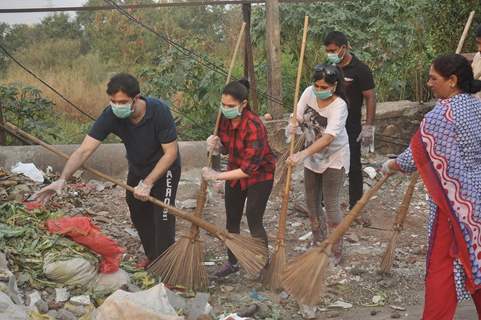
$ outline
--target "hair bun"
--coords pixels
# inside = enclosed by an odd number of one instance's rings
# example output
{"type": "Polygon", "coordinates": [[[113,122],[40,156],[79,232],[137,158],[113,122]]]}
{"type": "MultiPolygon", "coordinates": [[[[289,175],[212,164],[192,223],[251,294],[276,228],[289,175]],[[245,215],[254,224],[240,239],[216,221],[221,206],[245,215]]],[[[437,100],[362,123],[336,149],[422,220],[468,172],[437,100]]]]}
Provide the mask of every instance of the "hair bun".
{"type": "Polygon", "coordinates": [[[248,80],[245,78],[239,80],[237,81],[248,89],[250,88],[250,84],[248,80]]]}
{"type": "Polygon", "coordinates": [[[473,79],[470,85],[470,92],[468,93],[477,93],[481,91],[481,81],[473,79]]]}

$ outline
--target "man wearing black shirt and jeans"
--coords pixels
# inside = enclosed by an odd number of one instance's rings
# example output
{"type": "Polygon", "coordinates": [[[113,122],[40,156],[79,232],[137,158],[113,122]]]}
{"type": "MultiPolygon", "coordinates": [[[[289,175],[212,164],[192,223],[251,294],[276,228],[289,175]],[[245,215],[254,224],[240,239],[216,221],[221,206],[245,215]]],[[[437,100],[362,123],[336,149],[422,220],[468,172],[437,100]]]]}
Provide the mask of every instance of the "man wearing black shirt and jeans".
{"type": "MultiPolygon", "coordinates": [[[[363,181],[361,161],[361,145],[374,151],[374,127],[376,104],[375,86],[372,73],[369,67],[349,51],[349,46],[347,36],[341,32],[334,31],[325,36],[324,44],[328,57],[328,63],[335,64],[341,68],[344,74],[348,104],[348,115],[346,127],[349,138],[350,152],[349,193],[349,204],[352,209],[361,197],[363,193],[363,181]],[[362,106],[364,100],[366,105],[366,122],[362,127],[361,123],[362,106]]],[[[365,216],[362,220],[362,224],[369,224],[369,220],[365,216]]]]}
{"type": "Polygon", "coordinates": [[[43,202],[47,201],[55,192],[59,193],[65,185],[65,181],[78,169],[82,166],[110,133],[117,135],[122,141],[126,149],[129,169],[127,183],[135,189],[134,193],[128,192],[126,197],[133,223],[138,232],[148,260],[152,261],[167,249],[175,240],[175,218],[166,210],[145,201],[149,195],[159,199],[174,207],[177,188],[181,172],[175,123],[167,105],[160,100],[141,96],[139,84],[136,78],[128,74],[117,74],[108,82],[107,91],[111,102],[96,121],[80,146],[69,158],[59,179],[35,194],[35,198],[43,202]]]}

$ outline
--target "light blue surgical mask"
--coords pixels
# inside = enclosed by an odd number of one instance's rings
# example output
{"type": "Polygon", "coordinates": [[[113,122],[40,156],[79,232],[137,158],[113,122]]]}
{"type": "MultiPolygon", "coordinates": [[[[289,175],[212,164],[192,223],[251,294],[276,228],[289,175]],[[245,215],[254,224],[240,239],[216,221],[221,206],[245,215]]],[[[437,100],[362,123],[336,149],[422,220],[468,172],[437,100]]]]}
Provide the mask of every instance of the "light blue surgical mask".
{"type": "Polygon", "coordinates": [[[320,99],[323,100],[329,99],[334,94],[329,90],[325,90],[315,91],[317,90],[313,87],[312,86],[312,90],[315,96],[320,99]]]}
{"type": "Polygon", "coordinates": [[[125,119],[131,116],[133,112],[133,107],[132,109],[133,102],[121,104],[117,104],[112,102],[110,103],[112,111],[116,117],[117,117],[121,119],[125,119]]]}
{"type": "Polygon", "coordinates": [[[221,103],[220,109],[223,115],[228,119],[233,119],[237,117],[241,116],[240,106],[234,107],[224,107],[221,103]]]}
{"type": "Polygon", "coordinates": [[[326,62],[327,64],[331,64],[335,65],[340,63],[343,59],[346,53],[346,50],[342,50],[346,48],[344,46],[339,49],[339,52],[331,53],[327,53],[327,57],[326,62]],[[343,53],[341,56],[341,52],[344,52],[343,53]]]}
{"type": "Polygon", "coordinates": [[[339,57],[337,53],[328,53],[327,56],[326,62],[329,64],[337,64],[341,62],[341,58],[339,57]]]}

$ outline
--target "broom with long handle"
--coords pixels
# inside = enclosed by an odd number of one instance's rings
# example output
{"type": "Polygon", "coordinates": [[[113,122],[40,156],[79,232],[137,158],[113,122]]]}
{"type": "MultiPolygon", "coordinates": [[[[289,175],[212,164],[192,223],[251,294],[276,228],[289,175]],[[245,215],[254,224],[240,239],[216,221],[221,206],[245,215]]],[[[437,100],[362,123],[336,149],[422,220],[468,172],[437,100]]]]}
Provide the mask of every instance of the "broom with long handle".
{"type": "Polygon", "coordinates": [[[389,176],[385,175],[373,187],[363,194],[361,198],[335,229],[331,233],[326,240],[317,247],[312,248],[302,255],[298,257],[286,267],[285,271],[282,276],[282,282],[284,290],[293,296],[300,304],[313,305],[318,303],[325,290],[325,282],[326,274],[332,247],[345,233],[349,228],[354,220],[362,213],[362,210],[368,202],[387,180],[389,176]]]}
{"type": "Polygon", "coordinates": [[[466,39],[471,25],[475,14],[475,11],[471,11],[467,21],[463,30],[463,32],[458,44],[457,48],[455,52],[456,54],[460,54],[462,50],[465,40],[466,39]]]}
{"type": "MultiPolygon", "coordinates": [[[[247,236],[230,233],[223,229],[213,224],[207,222],[184,211],[166,204],[163,202],[149,195],[147,200],[152,203],[163,208],[168,209],[168,213],[177,217],[195,224],[223,242],[233,253],[247,272],[254,274],[258,273],[265,265],[267,259],[265,247],[263,241],[247,236]]],[[[6,122],[0,126],[13,134],[21,136],[45,148],[55,154],[67,160],[70,156],[62,152],[56,148],[29,134],[10,123],[6,122]]],[[[134,188],[121,181],[83,164],[84,169],[104,180],[109,181],[125,189],[130,192],[134,192],[134,188]]],[[[190,266],[182,266],[185,268],[190,266]]]]}
{"type": "Polygon", "coordinates": [[[411,175],[410,182],[406,190],[402,201],[395,218],[394,223],[392,228],[393,230],[392,236],[383,256],[380,266],[380,271],[383,273],[389,273],[392,267],[394,258],[395,250],[397,246],[398,240],[408,213],[410,205],[419,174],[416,172],[411,175]]]}
{"type": "MultiPolygon", "coordinates": [[[[203,244],[199,235],[199,227],[193,223],[190,230],[189,234],[184,234],[160,256],[149,265],[147,270],[161,277],[163,282],[172,285],[180,285],[194,290],[206,288],[208,283],[207,273],[203,264],[204,254],[203,244]],[[188,268],[186,273],[186,267],[188,268]]],[[[201,219],[206,200],[208,183],[203,178],[201,184],[197,197],[196,209],[193,215],[201,219]]],[[[230,63],[226,80],[226,84],[230,82],[231,78],[232,72],[245,28],[246,23],[242,23],[240,31],[230,63]]],[[[217,116],[213,135],[217,135],[221,114],[219,110],[217,116]]],[[[212,163],[212,152],[208,152],[208,166],[210,167],[212,163]]]]}
{"type": "MultiPolygon", "coordinates": [[[[281,275],[284,270],[287,263],[285,241],[286,225],[288,206],[292,177],[293,166],[288,164],[285,185],[283,192],[281,207],[279,215],[278,231],[276,243],[271,260],[263,276],[264,284],[274,290],[281,288],[281,275]]],[[[300,52],[296,83],[294,98],[293,115],[291,119],[291,124],[296,127],[297,121],[296,117],[297,113],[297,103],[299,95],[302,72],[303,62],[307,36],[308,26],[308,16],[305,16],[304,21],[304,26],[300,52]]],[[[295,141],[296,134],[294,132],[291,136],[289,155],[293,155],[296,142],[295,141]]]]}

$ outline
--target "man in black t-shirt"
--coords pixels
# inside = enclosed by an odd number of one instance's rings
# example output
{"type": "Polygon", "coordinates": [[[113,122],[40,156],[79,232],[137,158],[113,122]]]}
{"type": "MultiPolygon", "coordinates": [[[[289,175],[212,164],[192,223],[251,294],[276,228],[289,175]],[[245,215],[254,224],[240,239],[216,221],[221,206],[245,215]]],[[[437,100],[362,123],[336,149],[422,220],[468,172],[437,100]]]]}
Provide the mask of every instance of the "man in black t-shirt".
{"type": "Polygon", "coordinates": [[[143,266],[156,258],[175,242],[175,218],[165,210],[146,201],[149,194],[171,205],[175,205],[175,198],[181,172],[175,123],[167,105],[158,99],[145,98],[140,95],[140,87],[136,78],[128,74],[118,74],[111,78],[107,86],[107,92],[111,102],[96,121],[78,149],[74,151],[67,162],[59,179],[41,190],[33,196],[44,203],[55,193],[59,193],[64,188],[66,180],[78,169],[82,166],[110,133],[117,135],[122,141],[126,149],[129,169],[127,183],[135,189],[134,193],[127,192],[126,197],[132,221],[138,232],[148,260],[144,261],[143,266]]]}
{"type": "MultiPolygon", "coordinates": [[[[348,116],[346,127],[349,136],[350,152],[349,191],[349,199],[350,209],[354,206],[361,197],[363,193],[363,181],[361,161],[361,145],[372,152],[374,151],[374,142],[376,101],[375,86],[372,73],[369,67],[349,51],[349,46],[347,36],[341,32],[333,31],[328,34],[324,40],[324,44],[328,57],[328,63],[335,64],[341,68],[344,74],[348,104],[348,116]],[[366,106],[366,121],[364,125],[361,125],[362,106],[364,101],[366,106]]],[[[364,224],[369,224],[368,218],[362,218],[364,224]]]]}

